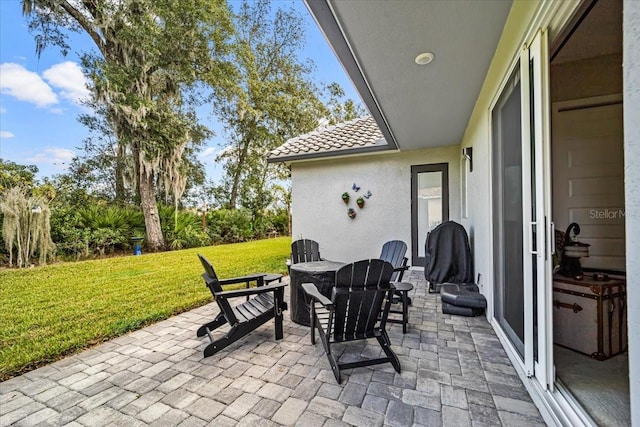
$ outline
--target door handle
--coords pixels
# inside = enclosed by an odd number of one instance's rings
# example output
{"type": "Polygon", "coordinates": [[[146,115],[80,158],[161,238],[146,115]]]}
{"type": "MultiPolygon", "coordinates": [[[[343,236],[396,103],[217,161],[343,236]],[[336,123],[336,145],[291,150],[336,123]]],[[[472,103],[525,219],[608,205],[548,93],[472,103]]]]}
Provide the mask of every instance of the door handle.
{"type": "Polygon", "coordinates": [[[534,244],[534,227],[537,227],[537,222],[530,222],[529,227],[529,250],[531,254],[538,254],[538,249],[534,250],[533,246],[534,244]]]}

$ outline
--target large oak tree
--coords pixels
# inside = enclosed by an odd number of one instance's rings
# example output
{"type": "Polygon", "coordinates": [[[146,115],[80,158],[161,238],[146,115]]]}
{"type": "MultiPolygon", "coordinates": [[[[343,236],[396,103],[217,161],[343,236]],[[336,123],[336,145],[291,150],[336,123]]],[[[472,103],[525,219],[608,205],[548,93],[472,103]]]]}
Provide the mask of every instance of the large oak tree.
{"type": "Polygon", "coordinates": [[[30,17],[30,27],[35,34],[37,54],[50,45],[56,45],[65,53],[70,49],[67,36],[69,31],[85,32],[93,41],[97,50],[82,53],[82,64],[90,82],[93,98],[104,106],[107,120],[116,137],[121,152],[132,160],[135,182],[145,220],[148,247],[159,250],[164,244],[157,208],[156,182],[162,181],[178,200],[186,185],[183,155],[189,145],[197,144],[205,138],[206,130],[198,123],[193,108],[198,92],[205,85],[214,89],[226,86],[234,79],[234,72],[226,60],[227,41],[233,29],[226,1],[215,0],[22,0],[23,12],[30,17]]]}

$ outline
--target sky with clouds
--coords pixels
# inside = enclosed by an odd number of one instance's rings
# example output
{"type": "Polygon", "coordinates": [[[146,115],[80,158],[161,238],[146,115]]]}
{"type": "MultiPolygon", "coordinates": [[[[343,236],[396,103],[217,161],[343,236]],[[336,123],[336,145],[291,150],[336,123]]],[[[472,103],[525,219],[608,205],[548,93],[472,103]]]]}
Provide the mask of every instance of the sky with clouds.
{"type": "MultiPolygon", "coordinates": [[[[65,58],[56,47],[48,47],[38,59],[35,53],[35,42],[21,13],[20,0],[0,0],[0,158],[20,164],[35,164],[39,169],[39,177],[50,176],[64,172],[71,159],[78,154],[83,141],[90,133],[77,120],[78,115],[88,112],[80,103],[89,94],[79,63],[80,53],[94,48],[88,36],[74,34],[71,40],[71,50],[65,58]]],[[[336,81],[344,88],[348,97],[359,99],[348,78],[301,1],[293,2],[288,1],[286,5],[291,5],[298,9],[304,18],[307,28],[307,46],[303,53],[304,57],[313,59],[317,67],[315,79],[319,83],[328,83],[336,81]]],[[[226,144],[220,125],[205,111],[201,118],[216,134],[200,154],[200,159],[206,166],[208,177],[213,180],[219,179],[222,168],[215,164],[215,158],[226,144]]]]}

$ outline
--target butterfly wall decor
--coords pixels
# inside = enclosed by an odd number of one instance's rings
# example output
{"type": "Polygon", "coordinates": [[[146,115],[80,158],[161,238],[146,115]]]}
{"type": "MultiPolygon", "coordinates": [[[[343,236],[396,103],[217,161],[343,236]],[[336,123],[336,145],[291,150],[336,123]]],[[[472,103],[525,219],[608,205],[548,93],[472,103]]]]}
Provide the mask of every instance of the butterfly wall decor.
{"type": "Polygon", "coordinates": [[[372,195],[371,191],[368,190],[366,194],[363,195],[364,198],[369,199],[372,195]]]}
{"type": "Polygon", "coordinates": [[[352,190],[356,192],[358,192],[360,189],[359,185],[358,187],[356,183],[354,183],[352,187],[352,190]]]}

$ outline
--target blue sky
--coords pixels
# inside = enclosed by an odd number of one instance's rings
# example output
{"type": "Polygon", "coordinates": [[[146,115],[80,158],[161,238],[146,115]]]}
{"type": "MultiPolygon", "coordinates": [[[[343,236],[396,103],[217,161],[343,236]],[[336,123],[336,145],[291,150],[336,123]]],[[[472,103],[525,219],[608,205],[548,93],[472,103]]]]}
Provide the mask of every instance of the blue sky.
{"type": "MultiPolygon", "coordinates": [[[[0,158],[20,164],[36,164],[39,169],[39,177],[50,176],[64,172],[72,157],[78,154],[84,138],[88,137],[88,131],[77,120],[78,115],[87,111],[78,102],[87,92],[79,65],[79,57],[81,52],[94,48],[88,36],[74,34],[71,40],[71,50],[65,58],[56,47],[50,47],[38,58],[35,53],[35,42],[21,13],[20,0],[0,0],[0,158]]],[[[302,1],[273,0],[274,6],[293,7],[302,14],[307,30],[307,45],[302,55],[313,60],[317,68],[314,78],[318,84],[336,81],[344,88],[348,98],[360,99],[329,46],[302,1]]],[[[222,169],[215,164],[215,156],[225,145],[225,138],[219,126],[208,113],[201,118],[217,135],[208,141],[208,147],[201,153],[201,159],[206,166],[208,178],[218,180],[222,169]]]]}

